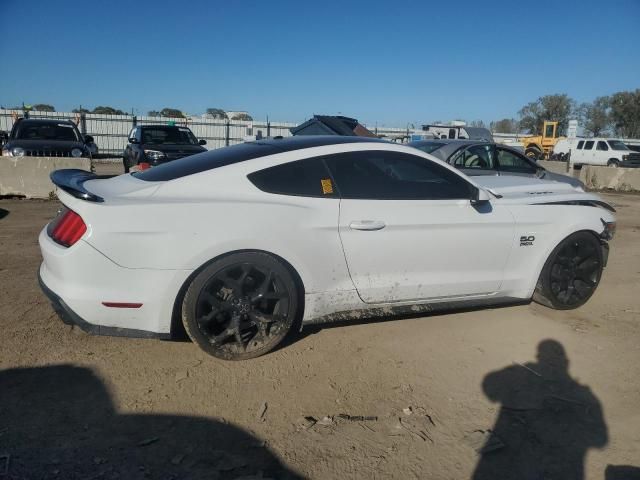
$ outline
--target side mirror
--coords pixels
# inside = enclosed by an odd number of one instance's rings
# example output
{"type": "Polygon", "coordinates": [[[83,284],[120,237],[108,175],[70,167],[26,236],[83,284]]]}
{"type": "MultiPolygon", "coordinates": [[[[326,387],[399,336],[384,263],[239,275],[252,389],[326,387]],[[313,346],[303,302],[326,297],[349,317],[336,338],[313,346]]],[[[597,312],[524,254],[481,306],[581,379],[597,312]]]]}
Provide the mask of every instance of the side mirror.
{"type": "Polygon", "coordinates": [[[90,135],[85,135],[84,140],[86,144],[88,144],[95,143],[94,138],[90,135]]]}
{"type": "Polygon", "coordinates": [[[128,142],[132,144],[137,144],[139,143],[137,139],[134,137],[130,137],[129,139],[128,137],[128,142]]]}
{"type": "Polygon", "coordinates": [[[476,188],[470,201],[471,205],[480,205],[485,204],[489,202],[491,197],[487,191],[483,189],[476,188]]]}
{"type": "Polygon", "coordinates": [[[198,142],[199,145],[206,145],[207,143],[207,141],[203,139],[200,139],[198,142]]]}

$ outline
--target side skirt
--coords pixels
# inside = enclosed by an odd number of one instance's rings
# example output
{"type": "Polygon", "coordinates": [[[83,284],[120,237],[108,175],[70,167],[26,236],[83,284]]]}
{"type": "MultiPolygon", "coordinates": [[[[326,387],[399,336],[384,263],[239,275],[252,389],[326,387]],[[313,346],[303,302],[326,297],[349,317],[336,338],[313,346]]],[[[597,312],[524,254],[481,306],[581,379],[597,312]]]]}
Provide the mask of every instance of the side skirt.
{"type": "Polygon", "coordinates": [[[513,297],[503,297],[497,298],[488,298],[431,303],[426,303],[410,305],[398,305],[400,306],[389,305],[353,310],[347,310],[309,319],[304,321],[302,325],[314,325],[332,323],[352,322],[381,319],[391,317],[412,316],[460,310],[470,310],[482,307],[514,305],[521,305],[530,303],[530,299],[525,299],[513,297]]]}

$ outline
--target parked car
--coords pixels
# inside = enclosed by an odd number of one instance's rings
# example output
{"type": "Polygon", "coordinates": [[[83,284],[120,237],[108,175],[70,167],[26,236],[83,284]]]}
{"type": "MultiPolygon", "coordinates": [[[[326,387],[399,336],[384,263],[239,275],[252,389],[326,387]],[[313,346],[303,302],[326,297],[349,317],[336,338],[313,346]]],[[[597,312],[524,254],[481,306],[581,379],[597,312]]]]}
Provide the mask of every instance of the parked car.
{"type": "Polygon", "coordinates": [[[105,178],[77,170],[58,170],[51,175],[64,209],[40,234],[39,241],[44,260],[39,271],[40,284],[64,319],[96,334],[170,338],[182,324],[191,338],[207,353],[223,359],[247,359],[270,351],[300,325],[363,317],[485,305],[532,299],[555,309],[574,309],[589,300],[600,280],[615,227],[614,209],[596,195],[576,190],[566,183],[508,176],[470,177],[435,157],[408,146],[359,137],[313,136],[256,141],[206,152],[129,175],[105,178]],[[484,189],[477,180],[489,181],[490,187],[484,189]]]}
{"type": "Polygon", "coordinates": [[[408,143],[413,147],[435,156],[448,163],[470,176],[504,176],[515,176],[534,177],[540,179],[557,181],[567,183],[575,188],[584,189],[584,184],[578,179],[570,176],[550,172],[525,155],[517,149],[501,144],[468,140],[428,140],[408,143]]]}
{"type": "Polygon", "coordinates": [[[569,158],[572,163],[577,166],[586,165],[595,165],[615,167],[632,167],[640,164],[640,153],[632,151],[620,140],[607,138],[597,137],[596,138],[580,139],[572,139],[568,145],[569,151],[569,158]]]}
{"type": "Polygon", "coordinates": [[[24,156],[71,157],[91,157],[90,145],[94,143],[93,137],[89,136],[82,137],[75,124],[71,121],[42,119],[17,119],[13,126],[8,139],[2,148],[2,155],[19,157],[24,156]]]}
{"type": "Polygon", "coordinates": [[[174,160],[205,151],[206,140],[198,140],[188,127],[169,125],[144,125],[135,127],[129,132],[128,143],[123,153],[123,163],[125,172],[129,172],[131,168],[142,170],[174,160]]]}

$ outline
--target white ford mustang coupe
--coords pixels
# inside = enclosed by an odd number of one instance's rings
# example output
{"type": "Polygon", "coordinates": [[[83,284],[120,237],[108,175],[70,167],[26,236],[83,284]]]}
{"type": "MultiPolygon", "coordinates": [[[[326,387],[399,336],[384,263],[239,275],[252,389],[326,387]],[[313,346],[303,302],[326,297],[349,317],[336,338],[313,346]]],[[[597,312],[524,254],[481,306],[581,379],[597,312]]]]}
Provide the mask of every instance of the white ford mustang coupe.
{"type": "Polygon", "coordinates": [[[40,285],[64,320],[95,334],[169,338],[183,326],[191,339],[212,356],[234,360],[252,358],[272,350],[291,331],[303,324],[532,300],[557,309],[577,308],[586,302],[597,288],[608,254],[608,243],[616,230],[612,208],[595,195],[563,183],[513,177],[469,177],[429,155],[406,146],[365,138],[312,136],[257,141],[206,152],[132,174],[106,178],[78,170],[58,170],[51,174],[64,208],[38,237],[44,259],[39,272],[40,285]]]}

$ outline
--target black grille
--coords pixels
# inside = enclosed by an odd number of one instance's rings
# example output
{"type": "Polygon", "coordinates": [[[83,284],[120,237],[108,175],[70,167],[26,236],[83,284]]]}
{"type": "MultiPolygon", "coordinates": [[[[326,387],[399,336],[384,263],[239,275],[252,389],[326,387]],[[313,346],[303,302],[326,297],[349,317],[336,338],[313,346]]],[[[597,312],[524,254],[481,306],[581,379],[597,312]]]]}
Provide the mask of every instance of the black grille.
{"type": "Polygon", "coordinates": [[[72,156],[70,151],[50,150],[25,150],[25,156],[51,157],[70,157],[72,156]]]}
{"type": "Polygon", "coordinates": [[[166,157],[169,160],[173,160],[185,157],[194,154],[192,153],[168,153],[167,152],[166,157]]]}

